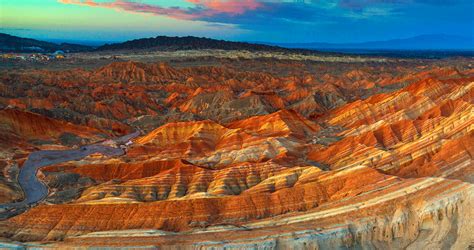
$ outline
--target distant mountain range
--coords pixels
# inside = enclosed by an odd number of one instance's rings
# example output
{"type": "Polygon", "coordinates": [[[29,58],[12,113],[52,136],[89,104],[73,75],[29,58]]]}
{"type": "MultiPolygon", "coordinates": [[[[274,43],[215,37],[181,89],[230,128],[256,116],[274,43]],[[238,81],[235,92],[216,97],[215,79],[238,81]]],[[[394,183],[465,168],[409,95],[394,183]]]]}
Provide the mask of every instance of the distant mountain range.
{"type": "Polygon", "coordinates": [[[262,43],[264,44],[275,45],[287,48],[312,49],[315,50],[328,50],[333,49],[340,51],[345,49],[360,50],[474,50],[474,41],[472,37],[466,37],[446,35],[422,35],[404,39],[397,39],[381,41],[376,41],[357,43],[321,43],[317,42],[311,43],[262,43]]]}
{"type": "Polygon", "coordinates": [[[67,43],[63,43],[59,44],[48,42],[27,38],[23,38],[3,33],[0,33],[0,51],[3,52],[53,52],[59,50],[70,52],[75,52],[88,51],[93,49],[92,47],[84,45],[75,44],[67,43]]]}
{"type": "Polygon", "coordinates": [[[436,51],[449,50],[463,50],[474,51],[474,43],[472,38],[443,35],[425,35],[404,39],[400,39],[359,43],[274,43],[258,42],[254,43],[242,42],[236,42],[189,36],[183,37],[177,37],[159,36],[151,38],[145,38],[127,41],[122,43],[106,44],[98,47],[69,43],[56,43],[27,38],[23,38],[2,33],[0,33],[0,52],[53,52],[57,50],[62,50],[68,52],[101,51],[128,50],[139,50],[150,49],[167,51],[186,50],[212,49],[231,50],[265,51],[270,52],[294,52],[312,54],[319,53],[316,51],[351,52],[358,51],[362,53],[369,51],[399,50],[403,51],[412,50],[432,50],[436,51]]]}
{"type": "Polygon", "coordinates": [[[127,41],[122,43],[108,44],[101,46],[97,48],[98,51],[113,50],[153,49],[162,50],[189,50],[210,49],[233,50],[265,51],[294,51],[287,48],[280,47],[275,45],[255,44],[244,42],[235,42],[190,36],[182,37],[178,37],[158,36],[153,38],[145,38],[127,41]]]}
{"type": "Polygon", "coordinates": [[[85,45],[81,45],[69,43],[56,43],[48,42],[27,38],[23,38],[2,33],[0,33],[0,51],[7,52],[52,52],[58,50],[62,50],[72,52],[95,51],[130,50],[137,50],[150,49],[167,51],[186,50],[212,49],[231,50],[265,51],[276,52],[288,52],[315,53],[309,50],[291,49],[281,47],[274,45],[255,44],[244,42],[235,42],[190,36],[182,37],[177,37],[159,36],[152,38],[145,38],[127,41],[121,43],[107,44],[96,47],[85,45]]]}

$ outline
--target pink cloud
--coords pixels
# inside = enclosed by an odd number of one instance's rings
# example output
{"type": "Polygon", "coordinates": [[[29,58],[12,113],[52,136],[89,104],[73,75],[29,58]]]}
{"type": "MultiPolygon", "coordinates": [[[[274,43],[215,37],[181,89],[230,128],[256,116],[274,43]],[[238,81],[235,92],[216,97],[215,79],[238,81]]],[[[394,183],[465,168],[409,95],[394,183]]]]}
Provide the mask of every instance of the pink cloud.
{"type": "Polygon", "coordinates": [[[262,5],[255,0],[184,0],[196,5],[196,8],[185,9],[177,7],[162,7],[155,5],[134,2],[127,0],[117,0],[109,2],[97,2],[93,0],[58,0],[60,3],[96,7],[108,8],[137,13],[144,13],[156,15],[163,15],[178,19],[188,20],[195,19],[202,17],[209,17],[223,13],[233,15],[237,15],[245,13],[248,10],[254,10],[260,7],[262,5]]]}
{"type": "Polygon", "coordinates": [[[242,14],[248,10],[254,10],[262,6],[261,4],[255,0],[236,0],[238,1],[232,0],[185,0],[188,2],[193,3],[197,5],[206,7],[210,12],[220,13],[237,14],[242,14]]]}

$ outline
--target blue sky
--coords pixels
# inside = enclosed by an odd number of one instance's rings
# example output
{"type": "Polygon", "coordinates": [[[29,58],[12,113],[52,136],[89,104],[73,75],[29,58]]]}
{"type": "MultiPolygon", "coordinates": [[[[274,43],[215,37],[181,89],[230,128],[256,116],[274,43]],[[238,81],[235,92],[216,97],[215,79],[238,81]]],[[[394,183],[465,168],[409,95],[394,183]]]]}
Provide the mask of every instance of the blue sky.
{"type": "Polygon", "coordinates": [[[287,42],[333,42],[340,43],[403,38],[426,34],[444,34],[470,37],[474,36],[474,0],[309,0],[303,1],[247,0],[63,0],[0,0],[0,20],[3,32],[17,35],[43,39],[88,40],[117,41],[160,35],[190,35],[246,41],[287,42]]]}

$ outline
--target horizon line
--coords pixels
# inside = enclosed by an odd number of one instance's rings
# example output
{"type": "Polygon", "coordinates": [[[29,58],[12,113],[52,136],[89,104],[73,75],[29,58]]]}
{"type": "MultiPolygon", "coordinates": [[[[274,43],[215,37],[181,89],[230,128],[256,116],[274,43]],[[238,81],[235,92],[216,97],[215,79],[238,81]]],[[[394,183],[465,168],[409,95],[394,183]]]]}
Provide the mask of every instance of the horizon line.
{"type": "Polygon", "coordinates": [[[342,45],[349,44],[354,44],[352,45],[360,44],[376,42],[386,42],[400,40],[405,40],[419,37],[438,36],[443,36],[460,38],[465,39],[474,39],[474,35],[472,36],[465,36],[450,34],[441,33],[421,34],[411,36],[388,39],[373,40],[369,40],[356,42],[346,42],[348,43],[340,42],[314,41],[306,42],[274,42],[270,41],[248,40],[239,40],[218,38],[210,36],[182,35],[161,35],[159,34],[151,36],[146,36],[127,39],[113,40],[103,40],[99,39],[97,40],[88,38],[80,39],[66,39],[51,37],[53,38],[46,38],[39,36],[21,36],[13,34],[9,32],[4,31],[0,29],[0,33],[3,33],[8,35],[22,38],[33,39],[41,41],[45,41],[54,43],[61,42],[59,43],[67,42],[80,42],[79,45],[87,45],[87,43],[96,43],[102,45],[113,43],[124,43],[124,42],[142,39],[146,39],[160,37],[174,37],[179,38],[190,37],[203,38],[223,41],[234,42],[243,42],[253,44],[276,45],[290,45],[299,44],[303,45],[316,44],[342,45]]]}

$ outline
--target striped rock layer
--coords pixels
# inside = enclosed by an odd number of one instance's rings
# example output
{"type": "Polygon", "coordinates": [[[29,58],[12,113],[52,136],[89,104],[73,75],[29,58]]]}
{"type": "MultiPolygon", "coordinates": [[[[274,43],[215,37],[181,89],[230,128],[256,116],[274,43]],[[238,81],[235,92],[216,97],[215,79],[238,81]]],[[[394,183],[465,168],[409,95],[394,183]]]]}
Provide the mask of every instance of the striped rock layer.
{"type": "MultiPolygon", "coordinates": [[[[164,103],[183,113],[210,115],[205,119],[192,119],[164,123],[134,139],[125,155],[111,158],[96,154],[76,162],[69,162],[46,167],[41,171],[46,175],[55,173],[92,179],[94,184],[84,186],[76,197],[59,203],[43,203],[19,215],[0,222],[0,235],[5,238],[26,242],[51,242],[54,247],[83,246],[111,247],[116,246],[150,246],[202,248],[223,247],[250,248],[285,248],[297,246],[318,249],[350,247],[393,249],[443,248],[466,249],[473,242],[474,194],[474,71],[445,68],[376,79],[369,78],[363,70],[352,70],[336,77],[328,75],[296,82],[268,74],[250,74],[243,77],[242,73],[214,68],[174,69],[166,65],[118,64],[85,74],[91,82],[101,82],[105,77],[120,82],[148,82],[173,81],[176,93],[189,91],[186,95],[170,93],[164,103]],[[336,84],[341,78],[350,79],[360,88],[370,89],[402,82],[409,82],[390,91],[376,91],[363,99],[358,92],[351,97],[336,84]],[[237,110],[236,99],[245,108],[251,107],[265,112],[233,119],[226,119],[224,113],[237,110]],[[216,78],[222,80],[220,92],[209,91],[215,87],[200,82],[214,82],[216,78]],[[272,82],[284,93],[269,91],[264,85],[272,82]],[[232,91],[239,83],[244,91],[236,97],[232,91]],[[247,89],[252,82],[261,82],[261,89],[247,89]],[[333,85],[316,88],[317,82],[332,81],[333,85]],[[220,107],[222,112],[212,113],[213,108],[220,107]]],[[[23,114],[1,111],[0,118],[10,117],[7,124],[16,136],[34,136],[33,130],[56,137],[52,131],[67,131],[91,138],[108,126],[92,126],[86,130],[71,124],[67,125],[52,122],[50,127],[31,122],[29,126],[14,122],[23,114]]],[[[127,109],[128,114],[101,113],[105,117],[135,114],[137,110],[127,109]]],[[[67,185],[51,187],[54,192],[64,191],[67,185]]],[[[50,81],[64,81],[50,76],[50,81]]]]}

